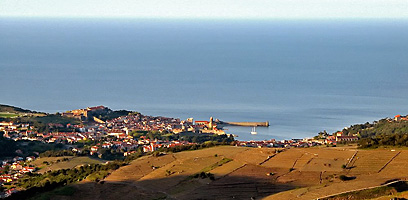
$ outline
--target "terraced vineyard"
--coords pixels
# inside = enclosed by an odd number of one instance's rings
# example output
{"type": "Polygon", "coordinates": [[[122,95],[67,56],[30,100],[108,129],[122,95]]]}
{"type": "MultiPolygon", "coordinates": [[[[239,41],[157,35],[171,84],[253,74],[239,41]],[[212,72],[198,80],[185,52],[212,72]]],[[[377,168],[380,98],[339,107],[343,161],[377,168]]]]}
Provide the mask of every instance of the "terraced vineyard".
{"type": "Polygon", "coordinates": [[[400,173],[405,173],[408,167],[407,165],[408,157],[408,151],[397,151],[394,153],[401,152],[401,153],[394,158],[380,173],[380,175],[385,176],[397,176],[402,174],[400,173]]]}
{"type": "Polygon", "coordinates": [[[352,173],[376,173],[394,156],[398,153],[393,151],[387,150],[375,150],[377,151],[369,150],[360,150],[357,154],[355,160],[351,166],[352,167],[351,172],[352,173]]]}
{"type": "Polygon", "coordinates": [[[390,180],[408,178],[408,174],[404,170],[407,165],[408,150],[359,150],[350,164],[351,168],[345,169],[341,166],[349,162],[358,149],[352,148],[304,148],[286,149],[282,152],[278,152],[277,149],[265,149],[224,146],[213,148],[169,154],[157,157],[149,156],[140,158],[125,166],[115,171],[104,180],[103,184],[87,181],[75,184],[76,192],[72,197],[63,197],[67,199],[156,199],[248,199],[254,198],[259,199],[263,198],[270,199],[313,199],[333,194],[380,185],[390,180]],[[353,178],[347,182],[339,179],[339,175],[346,175],[353,178]],[[382,167],[383,171],[378,172],[382,167]]]}

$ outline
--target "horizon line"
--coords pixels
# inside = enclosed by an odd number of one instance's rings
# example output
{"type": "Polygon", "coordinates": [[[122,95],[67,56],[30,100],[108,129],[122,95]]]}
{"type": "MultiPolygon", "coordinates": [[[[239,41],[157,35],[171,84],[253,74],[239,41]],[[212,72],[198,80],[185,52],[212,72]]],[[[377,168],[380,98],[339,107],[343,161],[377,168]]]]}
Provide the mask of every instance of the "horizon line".
{"type": "Polygon", "coordinates": [[[332,20],[336,21],[337,20],[408,20],[408,17],[169,17],[135,16],[95,16],[91,15],[71,16],[72,15],[63,16],[36,15],[31,16],[27,15],[1,15],[0,13],[0,18],[17,18],[48,19],[132,19],[139,20],[137,19],[146,20],[261,20],[295,20],[299,21],[316,20],[328,20],[326,21],[332,20]]]}

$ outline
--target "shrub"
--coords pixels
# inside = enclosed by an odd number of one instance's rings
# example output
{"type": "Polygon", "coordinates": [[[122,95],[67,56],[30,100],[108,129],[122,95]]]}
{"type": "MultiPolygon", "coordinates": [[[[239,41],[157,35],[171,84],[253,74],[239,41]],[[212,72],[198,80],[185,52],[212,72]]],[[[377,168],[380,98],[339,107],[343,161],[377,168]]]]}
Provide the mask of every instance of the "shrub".
{"type": "Polygon", "coordinates": [[[197,173],[193,175],[192,174],[192,178],[199,178],[204,179],[209,178],[211,180],[215,180],[215,178],[214,174],[207,172],[199,172],[201,173],[197,173]]]}
{"type": "Polygon", "coordinates": [[[152,154],[152,156],[157,157],[161,156],[162,155],[161,152],[157,151],[154,151],[152,154]]]}
{"type": "Polygon", "coordinates": [[[340,180],[345,181],[352,180],[356,178],[357,177],[349,177],[345,175],[340,175],[339,178],[340,180]]]}
{"type": "Polygon", "coordinates": [[[166,170],[165,172],[165,176],[169,176],[173,174],[173,172],[169,170],[166,170]]]}

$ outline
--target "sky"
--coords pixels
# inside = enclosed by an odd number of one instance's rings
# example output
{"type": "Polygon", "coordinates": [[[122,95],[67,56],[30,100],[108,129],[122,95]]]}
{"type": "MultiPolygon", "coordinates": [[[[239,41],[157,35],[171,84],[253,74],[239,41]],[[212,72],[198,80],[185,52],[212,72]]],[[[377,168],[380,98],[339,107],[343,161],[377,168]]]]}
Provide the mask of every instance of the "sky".
{"type": "Polygon", "coordinates": [[[342,18],[408,18],[408,0],[0,0],[0,16],[7,17],[94,17],[101,18],[105,17],[136,18],[205,18],[270,19],[299,19],[317,18],[321,19],[342,18]]]}

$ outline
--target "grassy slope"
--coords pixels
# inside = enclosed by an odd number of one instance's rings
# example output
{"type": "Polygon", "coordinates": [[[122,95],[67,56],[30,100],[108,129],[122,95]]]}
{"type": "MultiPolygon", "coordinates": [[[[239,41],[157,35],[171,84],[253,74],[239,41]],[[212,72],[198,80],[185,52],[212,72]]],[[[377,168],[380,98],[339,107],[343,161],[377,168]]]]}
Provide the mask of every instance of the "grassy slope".
{"type": "Polygon", "coordinates": [[[0,112],[18,113],[34,113],[33,111],[29,110],[16,107],[7,105],[0,104],[0,112]]]}
{"type": "Polygon", "coordinates": [[[44,123],[43,124],[53,123],[68,124],[79,124],[80,122],[80,120],[73,118],[65,117],[58,115],[51,114],[46,116],[31,117],[28,121],[44,123]]]}
{"type": "Polygon", "coordinates": [[[42,173],[51,170],[55,170],[62,169],[71,168],[82,165],[89,164],[97,164],[104,163],[105,161],[92,158],[88,157],[81,157],[66,156],[62,157],[50,157],[40,158],[32,162],[31,164],[35,165],[35,166],[40,168],[39,173],[42,173]],[[68,161],[63,161],[64,157],[68,159],[68,161]],[[44,164],[45,161],[49,163],[50,163],[50,165],[44,164]],[[56,161],[59,160],[61,161],[56,161]]]}
{"type": "Polygon", "coordinates": [[[12,118],[26,116],[44,116],[47,114],[45,113],[39,112],[21,108],[7,105],[4,105],[0,104],[0,118],[12,118]]]}
{"type": "Polygon", "coordinates": [[[0,118],[12,118],[20,116],[19,114],[6,112],[0,112],[0,118]]]}
{"type": "Polygon", "coordinates": [[[50,123],[57,123],[66,124],[70,123],[72,124],[76,124],[80,123],[80,121],[76,119],[64,117],[60,116],[61,115],[48,114],[40,112],[34,111],[29,110],[7,105],[4,105],[0,104],[0,118],[11,118],[20,117],[21,122],[37,122],[45,124],[50,123]]]}

